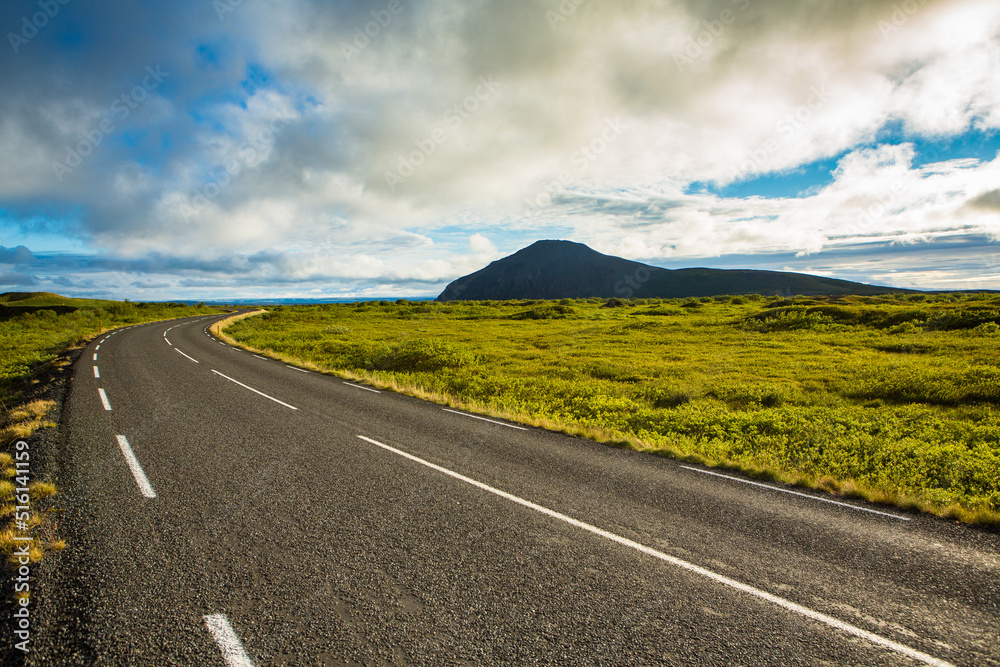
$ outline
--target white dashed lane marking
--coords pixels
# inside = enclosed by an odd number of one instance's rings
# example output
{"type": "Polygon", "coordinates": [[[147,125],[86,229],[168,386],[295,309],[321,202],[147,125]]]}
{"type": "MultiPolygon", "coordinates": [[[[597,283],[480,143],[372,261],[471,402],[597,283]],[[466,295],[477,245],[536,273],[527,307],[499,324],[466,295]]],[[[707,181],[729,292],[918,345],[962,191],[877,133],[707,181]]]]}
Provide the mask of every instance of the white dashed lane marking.
{"type": "Polygon", "coordinates": [[[214,639],[220,648],[227,667],[253,667],[253,663],[247,654],[242,643],[232,627],[226,615],[222,614],[206,615],[203,619],[214,639]]]}
{"type": "Polygon", "coordinates": [[[156,498],[156,494],[133,452],[125,436],[121,435],[116,435],[117,440],[128,465],[144,497],[152,499],[156,498]]]}

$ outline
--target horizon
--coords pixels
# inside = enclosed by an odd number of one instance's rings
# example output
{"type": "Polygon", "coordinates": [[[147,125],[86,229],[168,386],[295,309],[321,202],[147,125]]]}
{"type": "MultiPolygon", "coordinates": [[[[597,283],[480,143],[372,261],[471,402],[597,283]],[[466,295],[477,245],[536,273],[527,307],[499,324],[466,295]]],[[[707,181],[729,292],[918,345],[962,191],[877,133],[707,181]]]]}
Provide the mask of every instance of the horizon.
{"type": "MultiPolygon", "coordinates": [[[[433,301],[446,293],[445,289],[441,294],[435,294],[412,296],[403,296],[391,294],[372,295],[348,297],[325,296],[303,297],[286,297],[275,295],[259,298],[240,297],[236,298],[193,299],[186,297],[165,297],[147,301],[151,303],[172,303],[219,305],[310,305],[336,303],[350,303],[388,301],[433,301]]],[[[588,245],[563,239],[539,239],[507,256],[489,263],[491,265],[540,243],[570,243],[583,246],[591,251],[588,245]]],[[[971,290],[911,290],[929,295],[942,294],[969,294],[994,292],[999,290],[973,289],[971,290]]],[[[672,269],[663,269],[669,271],[689,269],[694,270],[712,268],[703,266],[683,266],[672,269]]],[[[15,292],[7,291],[0,293],[0,297],[18,293],[29,294],[47,294],[51,292],[15,292]]],[[[637,300],[670,300],[674,297],[649,297],[635,296],[637,300]]],[[[732,267],[727,269],[717,269],[722,271],[759,270],[742,267],[732,267]]],[[[84,296],[72,297],[66,294],[50,293],[56,296],[67,298],[102,298],[84,296]]],[[[126,296],[113,300],[143,302],[126,296]]],[[[718,294],[717,296],[738,296],[744,293],[718,294]]],[[[601,297],[577,297],[584,299],[601,297]]],[[[467,277],[472,274],[468,274],[458,279],[467,277]]],[[[817,275],[815,274],[797,274],[801,275],[817,275]]],[[[881,288],[885,285],[874,285],[881,288]]],[[[531,301],[538,299],[524,299],[531,301]]],[[[625,297],[625,301],[632,300],[625,297]]],[[[769,294],[760,294],[765,297],[769,294]]]]}
{"type": "Polygon", "coordinates": [[[50,291],[77,298],[228,302],[435,298],[451,282],[542,239],[570,239],[602,253],[665,268],[704,268],[784,271],[927,292],[1000,290],[1000,6],[990,0],[879,0],[840,7],[816,0],[737,0],[617,3],[610,0],[459,3],[454,0],[183,2],[166,5],[105,0],[69,4],[17,0],[0,6],[0,232],[0,291],[50,291]]]}

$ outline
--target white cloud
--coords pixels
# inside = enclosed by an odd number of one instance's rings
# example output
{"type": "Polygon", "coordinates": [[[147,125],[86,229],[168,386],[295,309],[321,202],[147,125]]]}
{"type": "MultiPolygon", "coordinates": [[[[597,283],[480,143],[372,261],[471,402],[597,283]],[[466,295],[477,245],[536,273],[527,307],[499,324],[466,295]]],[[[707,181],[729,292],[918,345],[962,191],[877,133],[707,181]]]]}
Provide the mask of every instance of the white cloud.
{"type": "MultiPolygon", "coordinates": [[[[959,234],[977,234],[1000,239],[1000,210],[974,202],[988,202],[1000,178],[1000,158],[987,162],[957,160],[912,167],[913,146],[901,145],[857,150],[841,159],[833,182],[809,196],[789,198],[724,198],[707,194],[684,194],[678,190],[655,193],[636,191],[609,201],[607,195],[577,194],[565,207],[575,212],[577,238],[592,242],[598,250],[637,259],[680,256],[705,258],[759,252],[791,252],[805,254],[867,242],[894,241],[904,243],[959,234]],[[602,225],[598,222],[610,208],[617,211],[612,221],[602,225]]],[[[553,220],[561,218],[555,210],[553,220]]]]}
{"type": "Polygon", "coordinates": [[[865,241],[933,238],[972,232],[998,237],[996,209],[970,203],[996,189],[998,162],[954,161],[914,169],[910,146],[866,148],[889,123],[921,136],[951,136],[1000,128],[1000,7],[992,0],[828,2],[824,0],[632,0],[587,0],[553,29],[547,13],[559,5],[552,0],[410,0],[360,48],[355,41],[372,20],[373,3],[260,0],[242,4],[219,23],[207,2],[189,14],[163,7],[123,9],[114,2],[98,2],[88,15],[67,6],[67,18],[87,19],[93,44],[76,63],[39,49],[38,58],[0,62],[9,76],[0,86],[0,205],[29,220],[42,209],[79,220],[80,234],[103,254],[134,259],[153,254],[197,260],[278,252],[285,258],[259,274],[260,279],[404,281],[446,281],[500,256],[534,240],[537,229],[568,228],[603,251],[639,258],[782,252],[815,254],[865,241]],[[685,194],[690,182],[726,184],[844,154],[833,183],[799,198],[730,198],[685,194]],[[51,162],[106,115],[113,96],[130,89],[158,57],[172,76],[64,182],[53,177],[51,162]],[[124,20],[157,28],[147,40],[119,41],[111,27],[124,20]],[[418,153],[420,164],[391,188],[385,175],[418,153]],[[502,243],[480,233],[487,226],[510,231],[502,243]],[[438,242],[457,228],[469,246],[438,242]],[[501,84],[477,97],[484,78],[501,84]]]}

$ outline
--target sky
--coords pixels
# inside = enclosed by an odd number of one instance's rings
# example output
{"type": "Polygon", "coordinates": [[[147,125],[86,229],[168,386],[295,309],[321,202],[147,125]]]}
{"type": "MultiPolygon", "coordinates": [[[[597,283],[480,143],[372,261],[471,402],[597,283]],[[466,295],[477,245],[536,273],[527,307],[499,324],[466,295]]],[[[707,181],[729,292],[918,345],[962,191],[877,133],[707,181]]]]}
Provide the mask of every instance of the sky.
{"type": "Polygon", "coordinates": [[[4,0],[0,13],[0,291],[42,291],[139,301],[436,296],[448,282],[541,239],[572,239],[602,252],[669,268],[708,267],[786,270],[916,289],[1000,289],[1000,4],[993,0],[199,0],[4,0]]]}

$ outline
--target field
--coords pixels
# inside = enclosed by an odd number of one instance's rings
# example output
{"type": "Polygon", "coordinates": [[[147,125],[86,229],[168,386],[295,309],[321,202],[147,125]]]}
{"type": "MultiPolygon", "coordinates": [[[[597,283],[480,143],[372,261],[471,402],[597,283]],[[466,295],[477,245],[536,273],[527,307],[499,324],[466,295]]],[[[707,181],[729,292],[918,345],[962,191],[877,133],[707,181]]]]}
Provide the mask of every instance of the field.
{"type": "Polygon", "coordinates": [[[232,325],[225,333],[247,347],[304,365],[474,410],[683,459],[742,470],[756,476],[937,513],[975,523],[1000,524],[1000,295],[920,295],[889,297],[795,298],[725,297],[679,300],[516,302],[378,302],[278,308],[232,325]]]}

